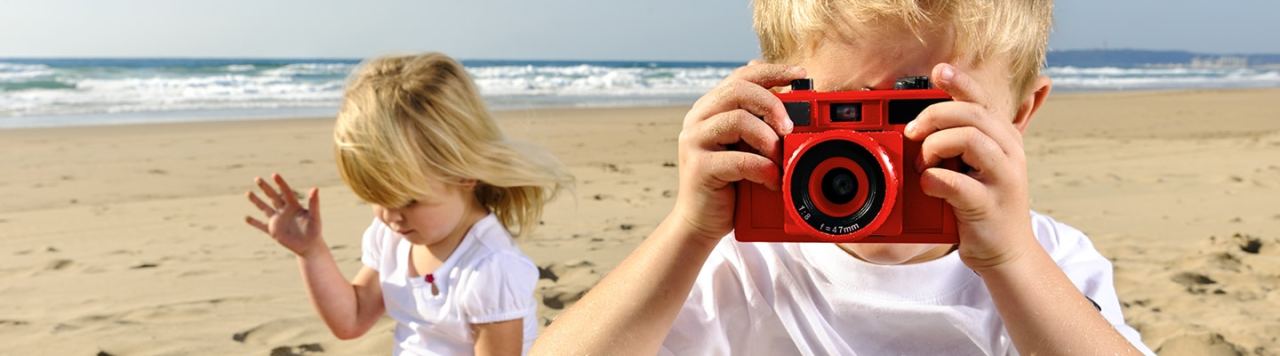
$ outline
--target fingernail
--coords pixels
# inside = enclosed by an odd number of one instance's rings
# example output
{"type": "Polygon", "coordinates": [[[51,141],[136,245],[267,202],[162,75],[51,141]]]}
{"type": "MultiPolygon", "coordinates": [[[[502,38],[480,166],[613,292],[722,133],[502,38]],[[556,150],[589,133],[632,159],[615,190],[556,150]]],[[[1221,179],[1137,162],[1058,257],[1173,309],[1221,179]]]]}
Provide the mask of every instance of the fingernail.
{"type": "Polygon", "coordinates": [[[791,66],[786,70],[790,73],[794,75],[799,75],[804,74],[804,69],[800,67],[796,66],[791,66]]]}
{"type": "Polygon", "coordinates": [[[781,129],[785,132],[782,133],[789,133],[793,130],[794,126],[794,124],[790,118],[789,117],[785,117],[782,121],[781,129]]]}
{"type": "Polygon", "coordinates": [[[954,76],[954,68],[950,65],[944,65],[940,73],[940,79],[944,81],[950,81],[954,76]]]}
{"type": "Polygon", "coordinates": [[[914,136],[916,130],[916,126],[917,126],[915,121],[910,121],[905,128],[905,134],[908,136],[914,136]]]}

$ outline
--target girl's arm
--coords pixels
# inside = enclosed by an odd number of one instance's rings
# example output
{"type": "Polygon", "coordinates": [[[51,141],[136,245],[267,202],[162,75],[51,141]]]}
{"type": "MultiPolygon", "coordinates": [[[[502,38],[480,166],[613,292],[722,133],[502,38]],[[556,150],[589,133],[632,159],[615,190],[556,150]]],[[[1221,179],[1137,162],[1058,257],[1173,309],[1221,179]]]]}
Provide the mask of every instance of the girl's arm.
{"type": "Polygon", "coordinates": [[[323,320],[336,337],[343,340],[358,338],[368,331],[385,312],[377,271],[364,265],[349,284],[342,274],[327,247],[309,255],[298,257],[299,267],[313,304],[323,320]]]}
{"type": "Polygon", "coordinates": [[[333,334],[340,339],[353,339],[367,332],[382,314],[384,309],[377,271],[365,266],[350,283],[344,278],[322,237],[318,188],[311,188],[306,209],[302,207],[293,190],[278,173],[272,176],[279,189],[260,178],[254,178],[266,199],[261,199],[253,192],[247,192],[247,198],[268,218],[266,223],[252,217],[245,217],[247,223],[270,236],[281,245],[298,256],[298,263],[314,306],[333,334]]]}
{"type": "Polygon", "coordinates": [[[523,352],[523,318],[498,322],[479,324],[472,324],[472,328],[475,334],[475,340],[474,351],[476,356],[505,355],[517,355],[523,352]]]}

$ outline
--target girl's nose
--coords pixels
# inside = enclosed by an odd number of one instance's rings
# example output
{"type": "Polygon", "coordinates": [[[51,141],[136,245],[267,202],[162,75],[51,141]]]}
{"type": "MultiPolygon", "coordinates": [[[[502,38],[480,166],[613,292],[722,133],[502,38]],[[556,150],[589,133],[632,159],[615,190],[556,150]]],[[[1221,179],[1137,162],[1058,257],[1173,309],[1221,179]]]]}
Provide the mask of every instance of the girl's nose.
{"type": "Polygon", "coordinates": [[[383,221],[388,224],[396,223],[400,222],[403,218],[402,214],[396,209],[380,208],[379,212],[383,221]]]}

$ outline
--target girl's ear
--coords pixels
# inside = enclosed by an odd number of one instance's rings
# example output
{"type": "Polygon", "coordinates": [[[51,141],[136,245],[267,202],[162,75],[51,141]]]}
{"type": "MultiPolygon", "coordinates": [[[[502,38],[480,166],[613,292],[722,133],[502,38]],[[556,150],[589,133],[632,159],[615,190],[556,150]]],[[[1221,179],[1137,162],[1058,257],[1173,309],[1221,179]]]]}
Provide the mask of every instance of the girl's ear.
{"type": "Polygon", "coordinates": [[[1013,124],[1020,132],[1024,133],[1033,117],[1035,113],[1042,106],[1051,90],[1052,86],[1052,81],[1048,76],[1041,75],[1034,81],[1033,88],[1034,91],[1021,100],[1017,109],[1017,113],[1014,119],[1013,124]]]}

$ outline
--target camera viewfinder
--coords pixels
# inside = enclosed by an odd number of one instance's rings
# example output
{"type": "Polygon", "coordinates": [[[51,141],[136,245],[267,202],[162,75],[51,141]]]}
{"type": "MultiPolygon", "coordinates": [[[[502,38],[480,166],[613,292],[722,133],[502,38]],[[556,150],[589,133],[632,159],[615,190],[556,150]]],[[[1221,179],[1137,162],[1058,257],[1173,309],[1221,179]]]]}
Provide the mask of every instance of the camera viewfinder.
{"type": "Polygon", "coordinates": [[[830,116],[831,122],[860,122],[862,118],[861,112],[862,108],[861,103],[838,103],[830,105],[830,116]]]}

